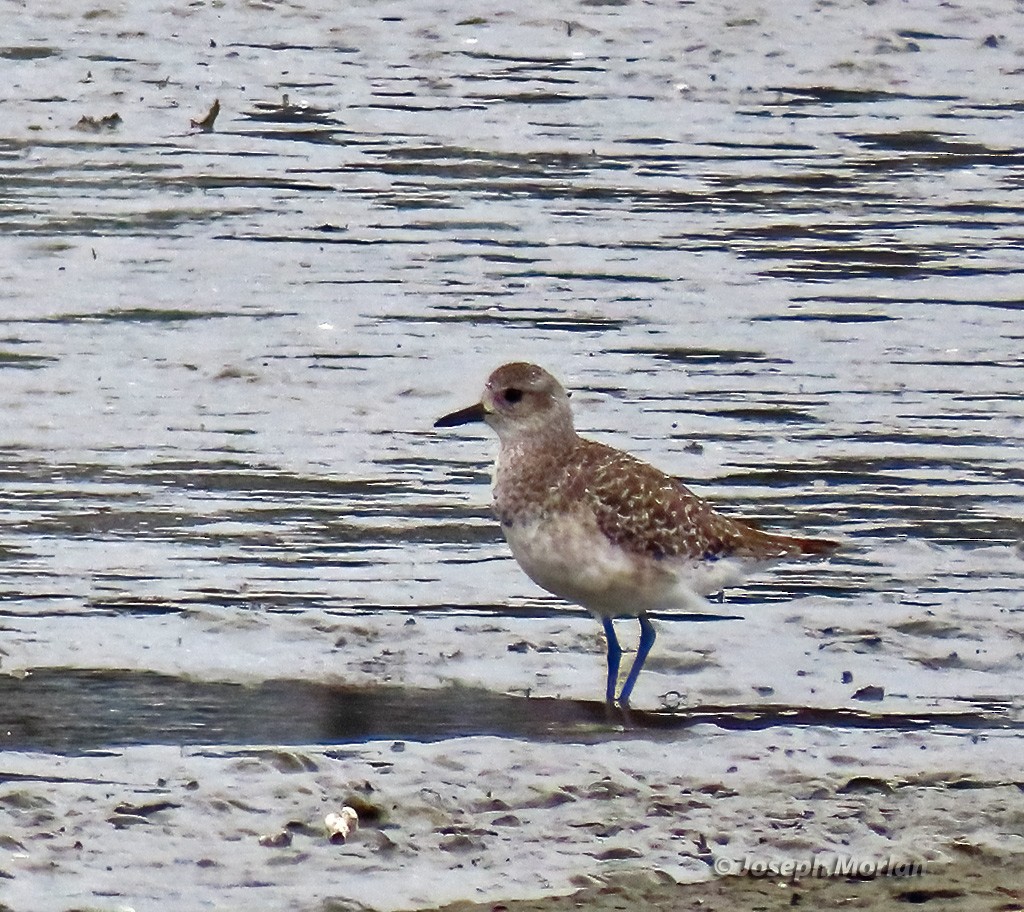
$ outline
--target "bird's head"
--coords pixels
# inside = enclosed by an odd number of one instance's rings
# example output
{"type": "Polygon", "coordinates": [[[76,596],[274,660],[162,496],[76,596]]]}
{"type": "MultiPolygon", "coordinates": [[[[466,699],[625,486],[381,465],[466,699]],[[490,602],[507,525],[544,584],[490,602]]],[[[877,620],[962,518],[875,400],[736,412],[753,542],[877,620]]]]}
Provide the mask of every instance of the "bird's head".
{"type": "Polygon", "coordinates": [[[479,403],[444,416],[435,422],[435,427],[450,427],[482,420],[495,430],[503,441],[532,437],[574,433],[568,393],[550,373],[535,365],[522,362],[512,362],[497,368],[488,379],[479,403]]]}

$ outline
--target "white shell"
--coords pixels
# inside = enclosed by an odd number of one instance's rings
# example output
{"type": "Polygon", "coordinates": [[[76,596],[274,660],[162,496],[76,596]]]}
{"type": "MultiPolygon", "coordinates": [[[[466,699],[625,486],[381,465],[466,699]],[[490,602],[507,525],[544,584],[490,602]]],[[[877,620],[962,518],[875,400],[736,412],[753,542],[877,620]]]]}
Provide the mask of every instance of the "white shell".
{"type": "Polygon", "coordinates": [[[331,813],[326,816],[324,821],[328,837],[333,842],[345,842],[350,834],[358,829],[358,814],[352,807],[344,806],[340,813],[331,813]]]}

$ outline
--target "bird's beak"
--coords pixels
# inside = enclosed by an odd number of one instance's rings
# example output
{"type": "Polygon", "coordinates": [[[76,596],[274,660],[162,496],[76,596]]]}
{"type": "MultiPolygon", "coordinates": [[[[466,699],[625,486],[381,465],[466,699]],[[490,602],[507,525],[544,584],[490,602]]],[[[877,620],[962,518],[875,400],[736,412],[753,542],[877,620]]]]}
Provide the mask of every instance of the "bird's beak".
{"type": "Polygon", "coordinates": [[[458,426],[474,422],[480,422],[485,421],[486,411],[482,403],[478,403],[448,414],[438,419],[434,424],[434,428],[442,428],[458,426]]]}

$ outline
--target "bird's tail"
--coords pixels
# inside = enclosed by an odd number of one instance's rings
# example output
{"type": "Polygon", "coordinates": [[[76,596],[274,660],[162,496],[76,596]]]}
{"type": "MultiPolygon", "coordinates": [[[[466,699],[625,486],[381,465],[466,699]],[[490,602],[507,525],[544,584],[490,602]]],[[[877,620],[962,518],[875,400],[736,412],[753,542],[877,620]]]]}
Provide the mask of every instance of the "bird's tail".
{"type": "Polygon", "coordinates": [[[762,545],[775,550],[780,557],[795,556],[827,556],[833,554],[841,548],[841,543],[834,540],[819,538],[794,537],[767,533],[762,533],[767,539],[762,545]]]}
{"type": "Polygon", "coordinates": [[[841,548],[841,543],[834,540],[815,538],[794,538],[782,537],[787,539],[801,554],[809,556],[825,556],[833,554],[841,548]]]}
{"type": "Polygon", "coordinates": [[[839,550],[842,546],[841,542],[820,538],[795,537],[766,532],[759,529],[746,522],[739,522],[744,531],[739,537],[738,546],[734,549],[737,553],[763,560],[781,559],[792,557],[828,556],[839,550]]]}

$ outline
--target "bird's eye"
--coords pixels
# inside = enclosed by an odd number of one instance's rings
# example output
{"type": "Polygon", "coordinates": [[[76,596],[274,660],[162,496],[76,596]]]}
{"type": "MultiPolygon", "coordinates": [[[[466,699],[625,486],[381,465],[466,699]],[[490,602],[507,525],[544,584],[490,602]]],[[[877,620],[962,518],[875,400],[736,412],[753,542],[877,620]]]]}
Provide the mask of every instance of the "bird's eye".
{"type": "Polygon", "coordinates": [[[523,398],[523,391],[517,388],[509,388],[504,391],[503,395],[506,402],[513,404],[517,403],[523,398]]]}

